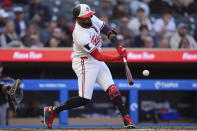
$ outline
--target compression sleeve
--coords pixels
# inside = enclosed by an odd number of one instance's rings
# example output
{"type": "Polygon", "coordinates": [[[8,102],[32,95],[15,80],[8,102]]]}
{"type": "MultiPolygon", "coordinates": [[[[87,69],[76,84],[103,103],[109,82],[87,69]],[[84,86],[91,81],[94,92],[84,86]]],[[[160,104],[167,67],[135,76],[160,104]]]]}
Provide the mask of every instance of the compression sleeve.
{"type": "Polygon", "coordinates": [[[100,53],[97,48],[91,52],[90,55],[94,57],[96,59],[100,61],[108,62],[117,61],[122,61],[122,58],[119,56],[113,56],[105,55],[100,53]]]}

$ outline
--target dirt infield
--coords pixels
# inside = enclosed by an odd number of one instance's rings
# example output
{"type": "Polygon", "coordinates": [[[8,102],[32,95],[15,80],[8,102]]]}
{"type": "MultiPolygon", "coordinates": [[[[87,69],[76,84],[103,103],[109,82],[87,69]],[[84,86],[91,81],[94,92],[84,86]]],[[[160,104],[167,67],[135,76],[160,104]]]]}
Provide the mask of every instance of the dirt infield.
{"type": "MultiPolygon", "coordinates": [[[[0,131],[126,131],[130,130],[135,131],[177,131],[181,130],[182,131],[186,131],[190,130],[197,131],[197,127],[138,127],[135,129],[126,129],[122,127],[100,127],[60,127],[55,127],[52,129],[48,129],[43,126],[43,123],[40,122],[40,119],[36,118],[17,118],[9,120],[10,124],[10,125],[14,126],[21,125],[21,123],[24,125],[40,125],[44,127],[42,128],[28,128],[30,127],[24,128],[0,128],[0,131]]],[[[105,118],[93,119],[94,118],[89,119],[77,118],[72,118],[68,120],[68,123],[71,125],[76,124],[82,125],[93,124],[97,123],[98,124],[118,124],[122,123],[122,119],[121,118],[109,119],[105,118]]],[[[58,119],[55,119],[54,124],[57,125],[59,124],[58,119]]]]}
{"type": "Polygon", "coordinates": [[[195,131],[197,130],[197,127],[181,127],[165,128],[159,127],[149,128],[145,128],[142,127],[133,129],[117,128],[55,128],[51,129],[43,128],[1,128],[0,131],[126,131],[130,130],[135,131],[180,131],[178,130],[182,131],[186,131],[190,130],[195,131]]]}

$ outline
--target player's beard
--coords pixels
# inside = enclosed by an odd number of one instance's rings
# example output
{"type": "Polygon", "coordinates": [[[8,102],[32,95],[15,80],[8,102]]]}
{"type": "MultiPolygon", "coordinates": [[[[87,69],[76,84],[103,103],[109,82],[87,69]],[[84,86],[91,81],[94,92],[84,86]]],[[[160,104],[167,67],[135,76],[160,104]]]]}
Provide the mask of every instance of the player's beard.
{"type": "Polygon", "coordinates": [[[80,18],[82,19],[78,18],[78,24],[84,28],[90,28],[92,25],[91,17],[87,18],[80,18]]]}
{"type": "Polygon", "coordinates": [[[91,22],[84,23],[83,22],[82,27],[86,28],[90,28],[92,26],[92,22],[90,21],[91,22]]]}

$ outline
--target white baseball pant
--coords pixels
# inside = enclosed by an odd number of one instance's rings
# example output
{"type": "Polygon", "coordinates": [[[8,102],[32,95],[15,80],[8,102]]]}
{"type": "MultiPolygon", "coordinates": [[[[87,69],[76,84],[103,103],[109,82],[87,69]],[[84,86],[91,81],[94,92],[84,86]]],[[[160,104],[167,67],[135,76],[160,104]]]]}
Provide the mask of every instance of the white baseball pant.
{"type": "Polygon", "coordinates": [[[79,96],[87,99],[91,99],[92,98],[93,90],[95,83],[96,83],[105,91],[112,85],[114,84],[111,73],[109,69],[105,63],[97,60],[92,57],[93,56],[90,56],[86,57],[82,57],[84,58],[77,57],[73,58],[72,65],[72,67],[76,74],[78,78],[78,90],[79,96]]]}

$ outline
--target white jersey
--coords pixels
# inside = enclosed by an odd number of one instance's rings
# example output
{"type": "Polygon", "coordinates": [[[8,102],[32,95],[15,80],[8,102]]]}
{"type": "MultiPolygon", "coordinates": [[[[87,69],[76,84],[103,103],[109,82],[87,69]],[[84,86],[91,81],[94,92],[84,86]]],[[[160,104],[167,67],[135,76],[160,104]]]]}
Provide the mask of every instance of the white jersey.
{"type": "Polygon", "coordinates": [[[74,56],[77,57],[83,57],[88,56],[96,47],[100,52],[101,50],[102,43],[101,40],[101,35],[100,37],[101,30],[104,26],[104,22],[102,21],[94,15],[93,16],[91,19],[92,23],[92,27],[88,28],[84,28],[82,27],[76,22],[75,28],[73,32],[73,44],[74,56]]]}
{"type": "Polygon", "coordinates": [[[79,96],[87,99],[91,99],[95,83],[99,83],[97,84],[105,91],[110,87],[108,86],[114,85],[114,80],[113,82],[112,76],[109,69],[105,63],[97,60],[89,54],[96,48],[100,51],[101,51],[101,46],[102,46],[100,33],[104,25],[104,22],[99,19],[95,16],[91,18],[93,26],[92,27],[87,29],[82,27],[76,22],[75,28],[73,32],[73,43],[74,57],[72,61],[72,67],[76,74],[78,78],[78,80],[79,96]]]}

